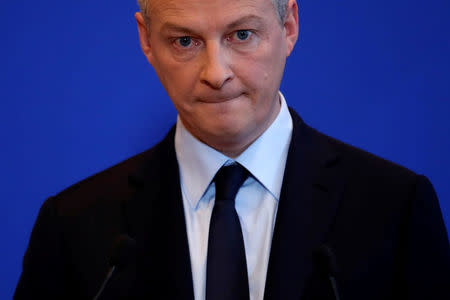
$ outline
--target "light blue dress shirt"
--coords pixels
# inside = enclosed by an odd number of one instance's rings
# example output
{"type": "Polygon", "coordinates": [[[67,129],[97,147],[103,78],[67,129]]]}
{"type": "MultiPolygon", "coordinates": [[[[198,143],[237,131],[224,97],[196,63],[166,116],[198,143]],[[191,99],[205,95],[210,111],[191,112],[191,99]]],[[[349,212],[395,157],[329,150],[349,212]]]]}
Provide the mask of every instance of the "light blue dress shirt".
{"type": "Polygon", "coordinates": [[[215,186],[212,180],[222,165],[237,162],[244,166],[253,175],[246,180],[236,196],[235,205],[241,223],[245,248],[249,280],[250,300],[263,300],[272,236],[288,151],[292,133],[292,120],[285,100],[280,91],[281,109],[276,118],[267,130],[240,155],[234,160],[203,143],[190,134],[178,118],[176,127],[175,140],[175,149],[179,165],[180,179],[186,224],[189,247],[195,300],[205,300],[207,250],[210,220],[215,199],[215,186]]]}

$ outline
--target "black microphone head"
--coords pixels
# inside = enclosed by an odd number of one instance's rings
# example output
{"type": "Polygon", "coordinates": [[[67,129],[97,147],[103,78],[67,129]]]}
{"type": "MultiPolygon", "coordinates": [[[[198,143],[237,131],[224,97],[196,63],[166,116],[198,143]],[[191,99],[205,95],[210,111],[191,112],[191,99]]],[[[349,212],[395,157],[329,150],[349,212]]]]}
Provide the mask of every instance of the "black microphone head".
{"type": "Polygon", "coordinates": [[[136,241],[127,235],[125,234],[120,234],[116,239],[113,245],[109,261],[111,267],[115,266],[116,268],[120,269],[124,267],[130,263],[130,261],[136,257],[136,241]]]}
{"type": "Polygon", "coordinates": [[[322,272],[329,275],[330,276],[336,277],[337,273],[338,273],[338,269],[335,255],[331,247],[326,244],[324,244],[314,250],[313,256],[317,265],[321,271],[322,272]]]}

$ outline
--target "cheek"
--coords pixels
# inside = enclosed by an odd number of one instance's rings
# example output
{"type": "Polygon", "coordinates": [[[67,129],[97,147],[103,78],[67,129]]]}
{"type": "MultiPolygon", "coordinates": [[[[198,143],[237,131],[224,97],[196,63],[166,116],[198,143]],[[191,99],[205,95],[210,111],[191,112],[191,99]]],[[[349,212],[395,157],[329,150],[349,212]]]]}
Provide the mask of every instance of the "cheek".
{"type": "Polygon", "coordinates": [[[239,59],[240,64],[238,64],[241,73],[248,83],[255,87],[257,87],[261,90],[266,90],[276,88],[279,84],[284,66],[285,60],[284,49],[284,45],[280,34],[274,34],[262,40],[259,48],[254,52],[239,59]]]}
{"type": "Polygon", "coordinates": [[[260,55],[242,60],[237,69],[240,79],[245,86],[253,93],[262,94],[260,93],[266,94],[272,90],[278,88],[281,78],[280,74],[282,70],[280,66],[281,62],[279,57],[275,58],[274,55],[266,54],[268,55],[260,55]]]}
{"type": "Polygon", "coordinates": [[[155,60],[158,63],[154,63],[153,66],[162,84],[166,90],[170,98],[177,102],[181,104],[186,101],[182,101],[181,97],[185,98],[189,98],[189,93],[194,90],[196,75],[196,71],[195,67],[187,63],[179,63],[175,61],[168,55],[164,55],[155,60]]]}

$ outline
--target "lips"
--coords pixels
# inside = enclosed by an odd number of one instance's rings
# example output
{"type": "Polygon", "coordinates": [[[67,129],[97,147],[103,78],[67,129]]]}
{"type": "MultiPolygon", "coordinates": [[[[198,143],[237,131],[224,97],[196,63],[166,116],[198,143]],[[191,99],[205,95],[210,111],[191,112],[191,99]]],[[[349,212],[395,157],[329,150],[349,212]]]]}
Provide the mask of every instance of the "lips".
{"type": "Polygon", "coordinates": [[[199,101],[201,102],[210,103],[218,103],[227,102],[235,99],[241,96],[243,94],[241,93],[235,93],[237,94],[218,95],[211,95],[199,97],[199,101]]]}

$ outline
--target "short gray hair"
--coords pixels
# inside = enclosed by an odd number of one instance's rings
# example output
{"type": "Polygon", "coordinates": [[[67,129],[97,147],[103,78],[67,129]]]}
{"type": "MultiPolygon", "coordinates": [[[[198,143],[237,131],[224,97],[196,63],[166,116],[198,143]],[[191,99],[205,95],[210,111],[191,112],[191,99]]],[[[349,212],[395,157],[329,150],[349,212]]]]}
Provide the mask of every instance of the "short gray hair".
{"type": "MultiPolygon", "coordinates": [[[[285,18],[286,10],[287,5],[289,0],[271,0],[277,12],[279,19],[280,22],[283,23],[285,18]]],[[[148,24],[148,12],[149,4],[148,4],[150,0],[137,0],[137,2],[140,8],[141,13],[142,13],[145,20],[148,24]]]]}
{"type": "Polygon", "coordinates": [[[271,0],[278,14],[279,20],[281,23],[282,25],[284,21],[286,16],[286,11],[287,5],[289,0],[271,0]]]}

